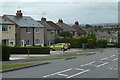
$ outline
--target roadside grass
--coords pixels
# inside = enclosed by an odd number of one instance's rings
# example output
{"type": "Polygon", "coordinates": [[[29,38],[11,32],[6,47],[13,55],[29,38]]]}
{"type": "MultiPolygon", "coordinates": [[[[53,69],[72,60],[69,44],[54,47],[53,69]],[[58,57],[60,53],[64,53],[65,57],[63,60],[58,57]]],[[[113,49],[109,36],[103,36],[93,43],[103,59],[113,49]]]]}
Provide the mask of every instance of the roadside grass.
{"type": "Polygon", "coordinates": [[[16,64],[12,65],[0,65],[0,70],[5,70],[12,69],[16,68],[21,67],[32,65],[35,65],[33,64],[16,64]]]}
{"type": "Polygon", "coordinates": [[[71,54],[63,55],[60,57],[64,56],[62,57],[74,56],[79,56],[88,55],[92,55],[92,53],[81,53],[79,54],[71,54]]]}
{"type": "Polygon", "coordinates": [[[27,62],[40,61],[44,61],[53,60],[64,59],[66,58],[52,58],[48,59],[34,59],[22,61],[23,62],[27,62]]]}

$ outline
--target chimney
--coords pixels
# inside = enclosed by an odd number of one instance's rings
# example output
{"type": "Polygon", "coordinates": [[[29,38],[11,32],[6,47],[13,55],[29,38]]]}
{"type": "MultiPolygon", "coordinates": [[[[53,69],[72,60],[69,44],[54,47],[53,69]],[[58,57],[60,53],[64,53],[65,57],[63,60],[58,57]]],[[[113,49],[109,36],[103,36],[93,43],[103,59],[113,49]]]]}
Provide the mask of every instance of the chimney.
{"type": "Polygon", "coordinates": [[[59,19],[58,22],[63,23],[63,20],[61,19],[59,19]]]}
{"type": "Polygon", "coordinates": [[[45,23],[46,19],[47,18],[42,17],[41,20],[42,21],[44,21],[45,23]]]}
{"type": "Polygon", "coordinates": [[[22,17],[22,15],[21,10],[18,10],[16,14],[17,17],[22,17]]]}
{"type": "Polygon", "coordinates": [[[76,20],[75,25],[79,25],[79,22],[77,21],[76,20]]]}

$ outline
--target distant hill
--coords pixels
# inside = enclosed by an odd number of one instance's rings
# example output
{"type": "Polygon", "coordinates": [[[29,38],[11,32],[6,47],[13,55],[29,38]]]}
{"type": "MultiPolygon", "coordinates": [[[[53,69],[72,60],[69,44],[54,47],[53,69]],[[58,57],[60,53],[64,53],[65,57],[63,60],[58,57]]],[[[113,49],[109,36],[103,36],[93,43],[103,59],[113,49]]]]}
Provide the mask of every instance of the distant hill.
{"type": "MultiPolygon", "coordinates": [[[[106,24],[111,25],[118,25],[118,23],[99,23],[97,24],[91,24],[89,25],[97,26],[108,25],[106,24]]],[[[75,24],[69,24],[67,25],[73,26],[75,24]]],[[[83,26],[87,24],[79,24],[83,26]]]]}

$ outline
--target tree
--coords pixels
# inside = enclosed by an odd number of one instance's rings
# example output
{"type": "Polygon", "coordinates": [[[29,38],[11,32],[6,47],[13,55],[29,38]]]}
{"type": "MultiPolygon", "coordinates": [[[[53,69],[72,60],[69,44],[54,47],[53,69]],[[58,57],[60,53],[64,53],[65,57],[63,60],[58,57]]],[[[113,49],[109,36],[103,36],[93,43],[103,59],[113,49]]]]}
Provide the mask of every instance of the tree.
{"type": "Polygon", "coordinates": [[[70,38],[74,35],[68,31],[62,31],[57,34],[60,36],[66,38],[70,38]]]}

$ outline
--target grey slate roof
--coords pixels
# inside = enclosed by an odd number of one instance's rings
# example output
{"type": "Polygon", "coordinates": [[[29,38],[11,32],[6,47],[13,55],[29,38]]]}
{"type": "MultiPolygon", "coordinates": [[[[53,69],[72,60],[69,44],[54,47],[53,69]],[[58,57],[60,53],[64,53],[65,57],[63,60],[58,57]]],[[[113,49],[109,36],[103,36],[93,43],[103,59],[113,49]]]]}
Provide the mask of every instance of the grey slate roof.
{"type": "Polygon", "coordinates": [[[44,21],[37,21],[48,30],[54,30],[56,29],[52,27],[44,21]]]}
{"type": "Polygon", "coordinates": [[[74,29],[70,26],[64,23],[58,22],[59,23],[55,23],[58,25],[64,29],[64,30],[72,32],[76,32],[78,31],[74,29]]]}
{"type": "Polygon", "coordinates": [[[96,36],[100,38],[108,38],[106,39],[110,38],[110,35],[106,32],[102,32],[99,31],[95,32],[96,36]]]}
{"type": "Polygon", "coordinates": [[[11,22],[8,22],[10,21],[3,19],[1,16],[0,18],[0,24],[15,24],[11,22]]]}
{"type": "Polygon", "coordinates": [[[21,27],[43,27],[40,23],[36,21],[32,18],[28,16],[16,17],[18,16],[10,15],[3,15],[10,19],[14,22],[21,27]]]}

